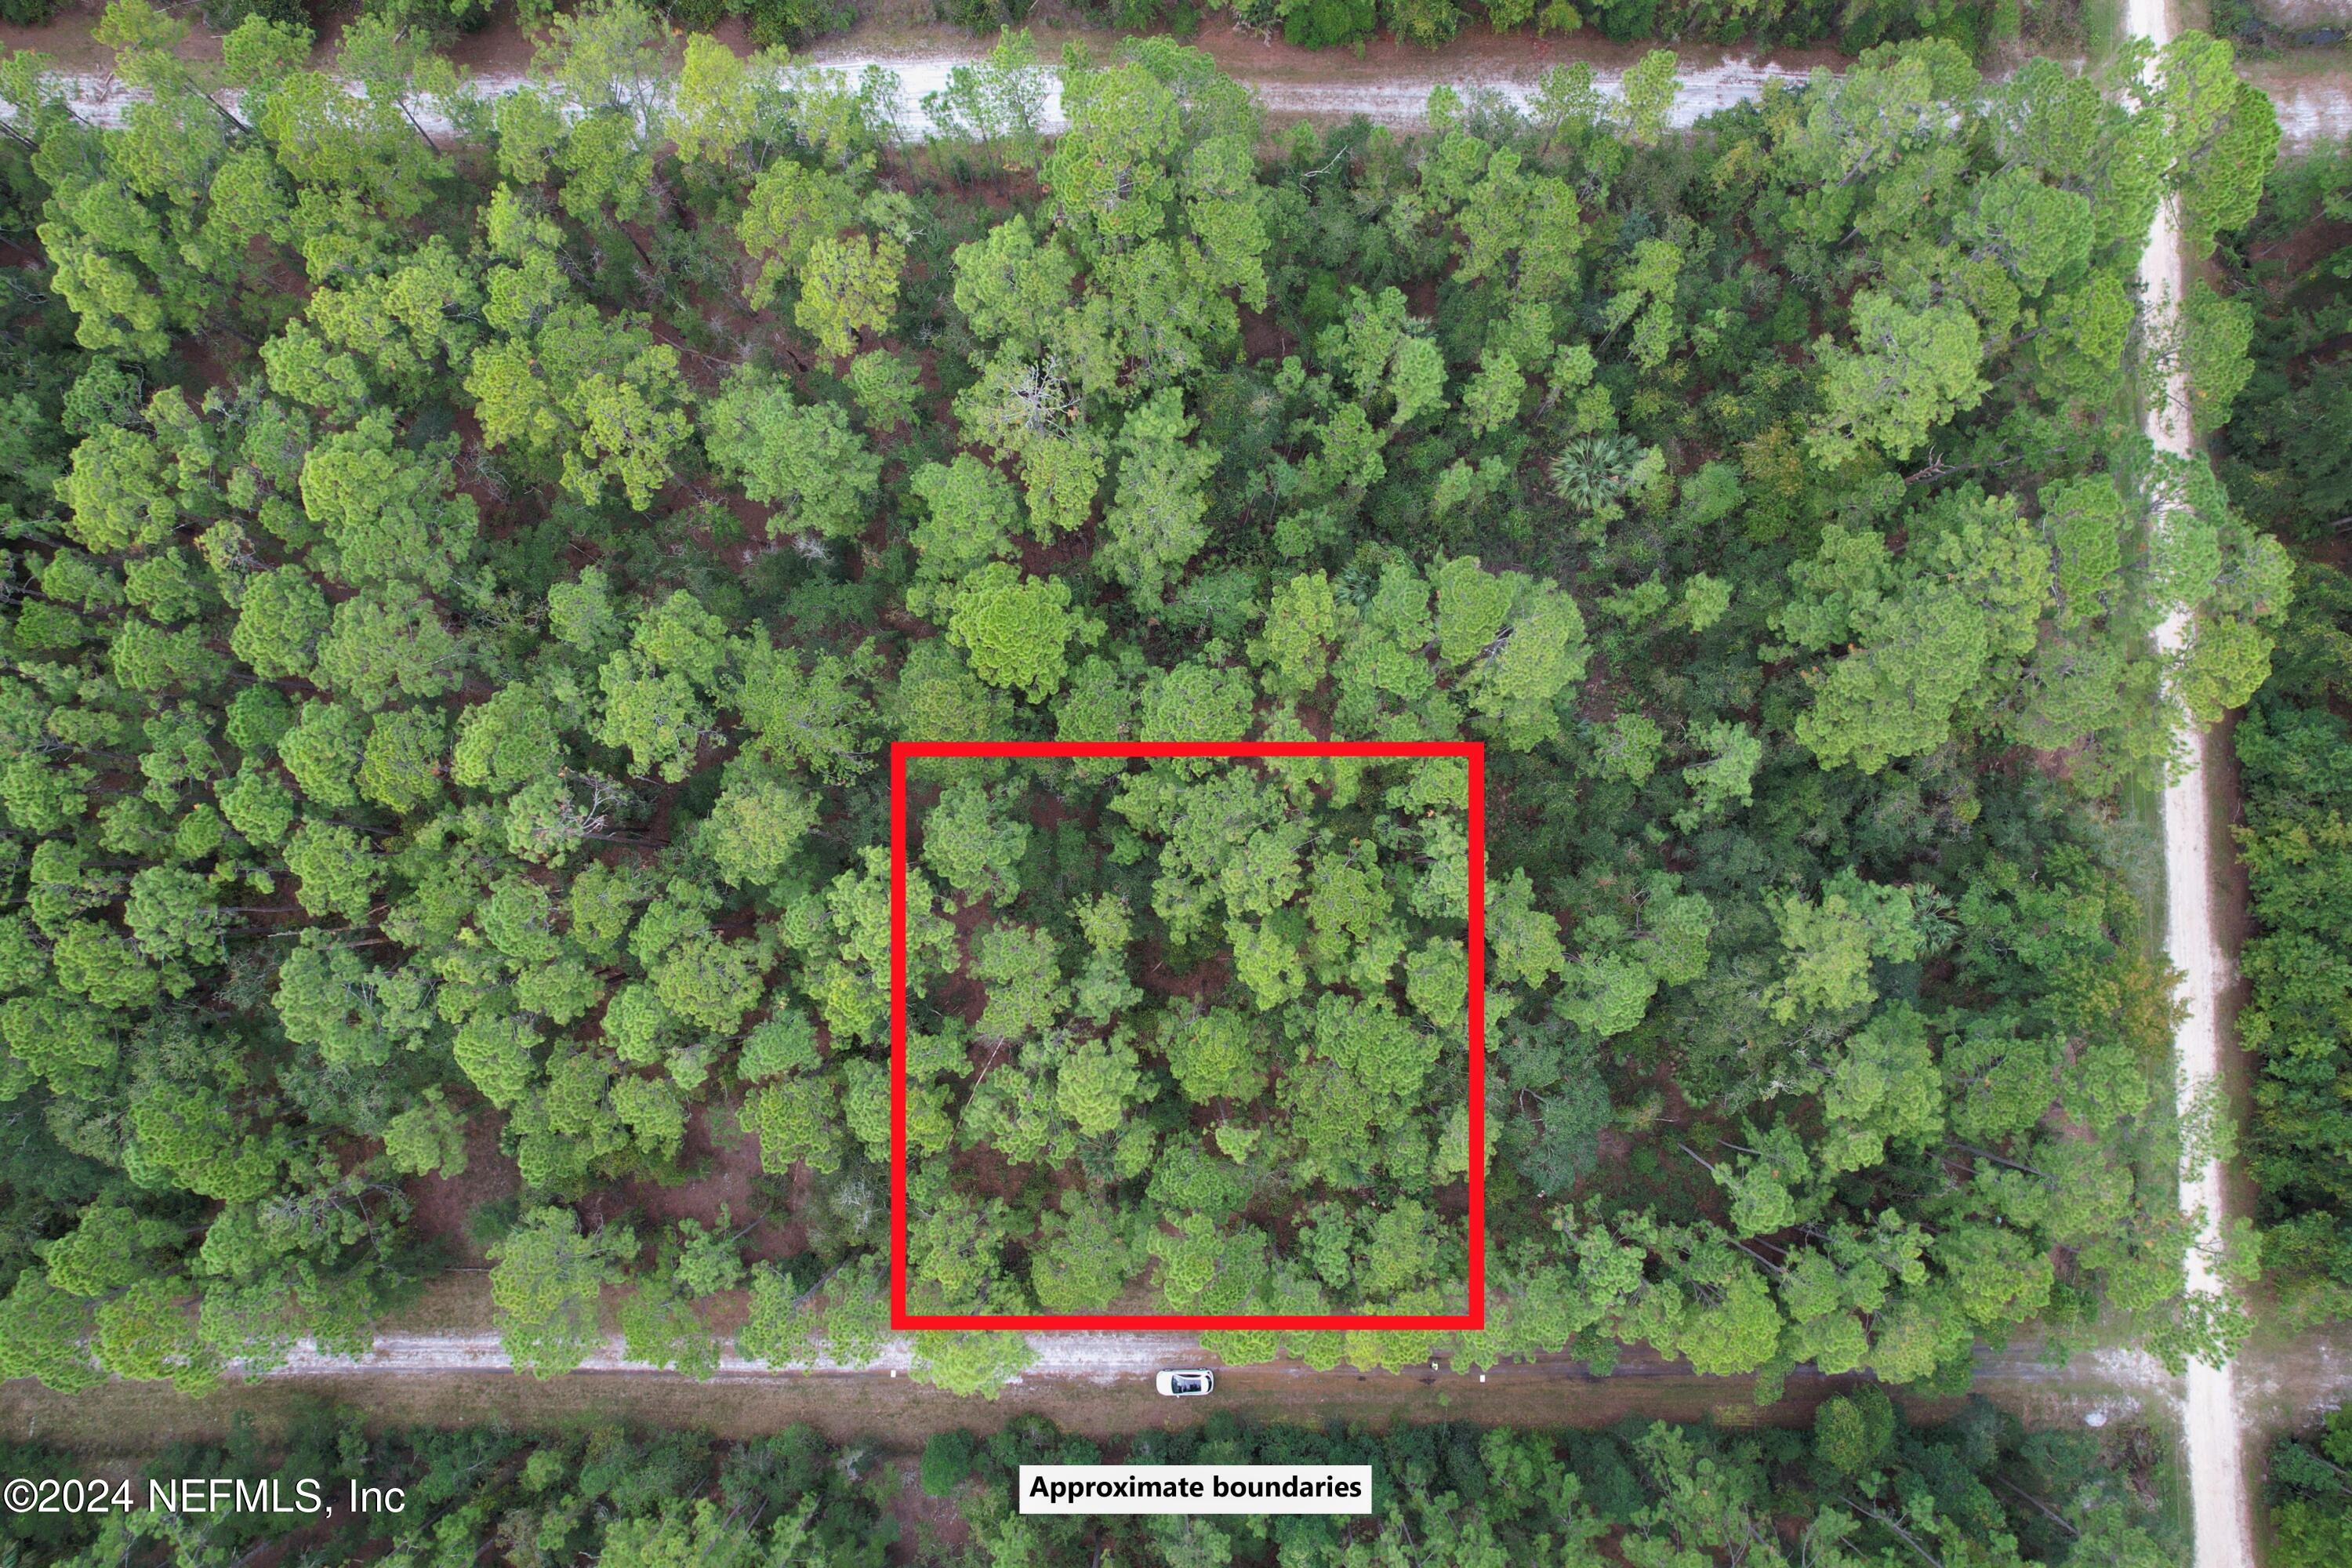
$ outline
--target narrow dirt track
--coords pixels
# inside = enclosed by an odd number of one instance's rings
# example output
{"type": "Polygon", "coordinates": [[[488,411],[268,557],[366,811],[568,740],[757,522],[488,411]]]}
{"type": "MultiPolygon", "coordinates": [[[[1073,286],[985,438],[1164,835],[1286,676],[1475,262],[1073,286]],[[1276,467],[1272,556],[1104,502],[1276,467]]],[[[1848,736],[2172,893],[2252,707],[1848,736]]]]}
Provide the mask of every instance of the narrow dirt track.
{"type": "MultiPolygon", "coordinates": [[[[1276,120],[1336,121],[1357,114],[1398,130],[1422,127],[1430,92],[1443,85],[1466,95],[1487,92],[1522,109],[1531,101],[1546,62],[1531,55],[1517,67],[1482,58],[1454,68],[1440,65],[1349,74],[1341,81],[1315,81],[1286,70],[1255,74],[1244,60],[1234,63],[1234,75],[1253,87],[1267,113],[1276,120]]],[[[802,58],[854,78],[877,68],[895,79],[899,128],[908,134],[925,134],[931,127],[921,100],[946,87],[955,68],[978,61],[978,53],[913,51],[887,54],[818,48],[802,58]]],[[[1757,99],[1774,82],[1792,86],[1808,79],[1809,68],[1784,63],[1729,58],[1717,63],[1685,63],[1670,121],[1686,128],[1709,115],[1757,99]]],[[[2277,99],[2284,142],[2295,149],[2344,136],[2352,126],[2352,95],[2341,79],[2284,78],[2249,73],[2277,99]]],[[[120,125],[130,106],[143,96],[108,73],[64,72],[58,75],[77,112],[96,125],[120,125]]],[[[471,78],[474,89],[488,99],[514,93],[527,79],[514,72],[487,72],[471,78]]],[[[446,115],[421,110],[416,121],[436,137],[455,129],[446,115]]],[[[1056,89],[1047,83],[1045,130],[1064,128],[1056,89]]],[[[1594,71],[1597,86],[1613,95],[1623,71],[1603,65],[1594,71]]],[[[221,100],[234,109],[240,95],[228,92],[221,100]]]]}
{"type": "MultiPolygon", "coordinates": [[[[1267,113],[1279,120],[1338,121],[1361,113],[1376,122],[1402,129],[1423,125],[1430,91],[1444,84],[1464,93],[1490,92],[1521,108],[1531,100],[1541,68],[1532,60],[1523,71],[1481,68],[1459,74],[1429,70],[1336,83],[1317,83],[1285,75],[1240,78],[1252,85],[1267,113]]],[[[901,132],[921,134],[931,129],[921,100],[946,87],[955,68],[975,63],[980,57],[972,54],[897,54],[887,56],[817,51],[805,61],[856,79],[868,69],[880,69],[893,78],[901,132]]],[[[1711,114],[1760,96],[1769,82],[1801,83],[1810,73],[1787,65],[1736,61],[1686,68],[1670,119],[1685,128],[1711,114]]],[[[66,72],[58,76],[77,113],[96,125],[119,126],[131,106],[144,96],[109,74],[66,72]]],[[[495,98],[516,92],[527,80],[522,75],[500,72],[477,75],[471,84],[483,97],[495,98]]],[[[1044,130],[1065,129],[1056,88],[1048,81],[1044,130]]],[[[415,118],[427,132],[439,136],[454,129],[444,114],[422,112],[415,118]]],[[[1595,79],[1604,91],[1615,91],[1622,72],[1602,68],[1595,79]]],[[[234,109],[242,95],[228,92],[221,100],[234,109]]]]}
{"type": "MultiPolygon", "coordinates": [[[[514,1370],[497,1332],[478,1331],[449,1333],[385,1333],[378,1336],[372,1354],[354,1360],[320,1352],[309,1340],[297,1344],[284,1366],[267,1372],[264,1376],[311,1378],[449,1373],[506,1373],[514,1370]]],[[[1036,1355],[1029,1377],[1108,1381],[1201,1359],[1198,1336],[1180,1333],[1066,1332],[1026,1335],[1036,1355]]],[[[811,1375],[903,1375],[913,1364],[908,1342],[895,1339],[875,1360],[849,1364],[824,1358],[793,1373],[782,1373],[730,1352],[721,1357],[717,1376],[723,1379],[811,1375]]],[[[612,1336],[581,1365],[584,1373],[656,1373],[659,1368],[626,1357],[618,1336],[612,1336]]]]}
{"type": "MultiPolygon", "coordinates": [[[[1429,93],[1442,84],[1465,93],[1487,90],[1521,108],[1530,102],[1546,63],[1531,55],[1517,68],[1484,59],[1454,68],[1423,67],[1330,81],[1307,80],[1287,73],[1253,74],[1245,59],[1232,63],[1239,79],[1251,84],[1268,114],[1284,119],[1339,120],[1360,113],[1379,123],[1402,128],[1423,124],[1429,93]]],[[[1686,127],[1711,114],[1759,97],[1768,83],[1801,84],[1810,73],[1798,66],[1729,58],[1718,64],[1685,65],[1672,115],[1674,124],[1686,127]]],[[[818,50],[810,56],[817,64],[855,73],[875,66],[897,75],[910,129],[928,128],[919,108],[922,96],[943,87],[955,65],[971,63],[977,56],[877,56],[818,50]]],[[[1623,71],[1601,65],[1594,77],[1603,92],[1616,92],[1623,71]]],[[[1063,125],[1056,94],[1049,120],[1055,130],[1063,125]]]]}
{"type": "MultiPolygon", "coordinates": [[[[2218,1016],[2227,967],[2215,937],[2210,783],[2204,757],[2211,737],[2193,731],[2187,739],[2187,763],[2165,791],[2162,803],[2167,894],[2166,948],[2183,976],[2180,996],[2188,1010],[2176,1037],[2177,1095],[2185,1107],[2211,1090],[2222,1070],[2223,1042],[2218,1016]]],[[[2212,1367],[2192,1361],[2183,1381],[2181,1405],[2183,1457],[2192,1492],[2195,1568],[2234,1568],[2255,1562],[2242,1423],[2233,1365],[2212,1367]]],[[[2202,1226],[2187,1264],[2192,1292],[2216,1293],[2231,1289],[2210,1268],[2226,1229],[2228,1196],[2223,1165],[2210,1159],[2180,1172],[2179,1203],[2202,1226]]],[[[2184,291],[2182,246],[2173,202],[2159,205],[2140,266],[2143,315],[2152,322],[2173,320],[2184,291]]],[[[2186,457],[2195,450],[2186,377],[2177,370],[2147,401],[2145,432],[2160,450],[2186,457]]],[[[2160,48],[2174,37],[2169,0],[2129,0],[2126,18],[2127,31],[2160,48]]],[[[2175,614],[2158,629],[2158,646],[2168,657],[2184,648],[2192,631],[2189,616],[2175,614]]]]}
{"type": "MultiPolygon", "coordinates": [[[[371,1354],[353,1359],[321,1352],[308,1340],[298,1343],[284,1364],[256,1374],[262,1379],[328,1380],[343,1377],[510,1373],[514,1370],[497,1332],[381,1333],[371,1354]]],[[[1161,1367],[1223,1364],[1202,1350],[1197,1334],[1187,1332],[1038,1332],[1024,1334],[1035,1358],[1021,1381],[1109,1382],[1149,1376],[1161,1367]]],[[[2021,1343],[2000,1350],[1981,1346],[1976,1361],[1982,1378],[2042,1384],[2059,1380],[2110,1388],[2126,1396],[2161,1392],[2168,1379],[2154,1361],[2137,1352],[2117,1349],[2090,1352],[2067,1369],[2042,1362],[2035,1345],[2021,1343]]],[[[784,1371],[729,1352],[721,1357],[715,1380],[901,1376],[913,1365],[910,1342],[895,1338],[871,1361],[845,1363],[824,1357],[784,1371]]],[[[1626,1351],[1612,1376],[1681,1376],[1729,1388],[1746,1386],[1746,1379],[1701,1378],[1648,1352],[1626,1351]]],[[[628,1359],[616,1334],[582,1363],[582,1373],[667,1375],[654,1364],[628,1359]]],[[[1219,1375],[1263,1375],[1339,1380],[1360,1376],[1352,1367],[1318,1373],[1295,1361],[1231,1370],[1219,1375]]],[[[1560,1353],[1496,1369],[1491,1377],[1521,1376],[1526,1367],[1579,1368],[1576,1358],[1560,1353]]]]}
{"type": "MultiPolygon", "coordinates": [[[[1442,1363],[1395,1373],[1312,1370],[1296,1362],[1220,1370],[1214,1398],[1174,1401],[1153,1393],[1150,1371],[1202,1361],[1195,1339],[1181,1334],[1034,1335],[1040,1364],[991,1400],[950,1395],[906,1377],[903,1350],[866,1366],[777,1372],[732,1362],[707,1383],[626,1363],[613,1347],[578,1373],[547,1382],[515,1376],[488,1335],[388,1337],[383,1356],[355,1363],[306,1357],[285,1370],[190,1401],[164,1385],[114,1382],[68,1395],[25,1384],[0,1384],[0,1433],[20,1439],[47,1437],[94,1457],[137,1457],[176,1438],[216,1438],[242,1416],[270,1432],[328,1402],[363,1412],[372,1424],[570,1428],[590,1420],[684,1428],[743,1439],[805,1422],[836,1439],[909,1451],[941,1429],[992,1430],[1021,1415],[1044,1415],[1067,1429],[1103,1440],[1227,1416],[1328,1427],[1457,1421],[1484,1426],[1605,1427],[1628,1418],[1804,1426],[1823,1400],[1860,1381],[1798,1369],[1775,1405],[1757,1408],[1753,1378],[1703,1377],[1643,1350],[1628,1351],[1606,1377],[1565,1354],[1496,1368],[1485,1377],[1442,1363]]],[[[2103,1352],[2062,1370],[2042,1363],[2030,1344],[1980,1353],[1978,1391],[2035,1426],[2170,1415],[2169,1381],[2131,1352],[2103,1352]]],[[[1959,1400],[1904,1399],[1918,1420],[1950,1416],[1959,1400]]]]}

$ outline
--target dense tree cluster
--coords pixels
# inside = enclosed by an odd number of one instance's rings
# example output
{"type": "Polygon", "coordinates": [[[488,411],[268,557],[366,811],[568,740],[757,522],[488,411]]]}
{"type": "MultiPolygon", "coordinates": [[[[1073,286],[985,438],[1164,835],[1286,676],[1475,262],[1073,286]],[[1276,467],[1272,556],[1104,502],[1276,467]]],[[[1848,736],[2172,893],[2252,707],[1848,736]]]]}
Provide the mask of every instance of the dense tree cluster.
{"type": "MultiPolygon", "coordinates": [[[[1974,52],[2029,30],[2038,37],[2062,31],[2063,8],[2014,0],[1075,0],[1070,11],[1081,21],[1123,33],[1168,32],[1189,37],[1207,20],[1313,48],[1354,44],[1381,34],[1433,49],[1479,26],[1497,34],[1568,35],[1586,28],[1613,41],[1709,42],[1766,47],[1824,45],[1856,52],[1884,42],[1929,37],[1949,39],[1974,52]]],[[[850,27],[877,8],[856,0],[663,0],[659,9],[681,28],[708,31],[735,18],[754,44],[797,46],[850,27]]],[[[511,7],[493,0],[363,0],[362,13],[400,27],[446,38],[495,26],[534,32],[559,21],[558,0],[515,0],[511,7]]],[[[205,25],[225,34],[250,16],[291,26],[308,25],[309,9],[298,0],[201,0],[205,25]]],[[[981,34],[1025,20],[1033,0],[936,0],[940,18],[981,34]]],[[[47,22],[59,10],[58,0],[0,0],[0,19],[21,26],[47,22]]],[[[2229,6],[2233,28],[2257,42],[2264,29],[2239,0],[2229,6]]]]}
{"type": "Polygon", "coordinates": [[[2239,1021],[2242,1040],[2261,1058],[2247,1163],[2261,1190],[2262,1258],[2283,1292],[2286,1321],[2300,1324],[2352,1314],[2352,1129],[2344,1113],[2352,1088],[2352,973],[2345,967],[2352,919],[2343,890],[2352,871],[2352,732],[2344,716],[2352,688],[2352,580],[2346,577],[2340,540],[2352,521],[2352,368],[2343,336],[2352,322],[2352,249],[2342,247],[2343,222],[2352,216],[2352,153],[2336,148],[2284,166],[2260,213],[2223,250],[2232,292],[2218,305],[2243,317],[2251,354],[2221,444],[2222,472],[2252,517],[2299,548],[2294,606],[2280,635],[2273,674],[2234,733],[2245,811],[2237,837],[2256,928],[2242,956],[2252,994],[2239,1021]]]}
{"type": "Polygon", "coordinates": [[[2278,1568],[2321,1568],[2352,1559],[2352,1411],[2337,1410],[2312,1433],[2278,1439],[2268,1459],[2267,1488],[2271,1537],[2267,1560],[2278,1568]]]}
{"type": "MultiPolygon", "coordinates": [[[[1184,1313],[1463,1310],[1466,1268],[1469,848],[1464,760],[1442,757],[1405,761],[1335,760],[1059,763],[1050,772],[931,763],[944,781],[919,818],[919,860],[939,891],[930,918],[955,931],[930,1006],[915,1006],[908,1043],[909,1258],[918,1311],[1104,1311],[1150,1275],[1153,1306],[1184,1313]]],[[[1408,569],[1393,570],[1367,625],[1390,652],[1466,663],[1505,636],[1557,686],[1583,658],[1572,599],[1493,574],[1466,560],[1440,566],[1433,592],[1408,569]]],[[[1292,579],[1308,609],[1286,628],[1279,599],[1258,652],[1278,661],[1307,626],[1336,630],[1337,605],[1322,577],[1292,579]]],[[[1229,682],[1234,723],[1250,693],[1229,682]]],[[[824,1147],[800,1154],[820,1167],[839,1156],[824,1147]]],[[[762,1134],[764,1153],[794,1150],[762,1134]]]]}
{"type": "MultiPolygon", "coordinates": [[[[2181,1284],[2191,1230],[2174,1207],[2170,976],[2148,955],[2121,790],[2163,766],[2168,677],[2204,716],[2260,682],[2286,572],[2203,466],[2157,458],[2127,411],[2132,269],[2163,192],[2205,233],[2251,216],[2277,127],[2204,38],[2084,78],[2045,60],[1989,83],[1948,41],[1906,45],[1669,135],[1670,75],[1608,99],[1563,67],[1528,115],[1439,93],[1430,137],[1266,126],[1204,56],[1158,40],[1061,61],[1067,131],[1049,140],[1024,39],[942,89],[928,146],[895,136],[891,84],[676,37],[629,0],[563,17],[522,91],[488,100],[398,32],[362,20],[324,74],[301,31],[252,17],[205,63],[144,0],[115,0],[101,30],[144,98],[117,132],[84,125],[29,58],[3,70],[12,275],[0,781],[11,882],[0,925],[0,1092],[8,1109],[0,1371],[69,1386],[111,1373],[201,1386],[310,1337],[341,1350],[474,1243],[517,1362],[552,1374],[617,1327],[635,1357],[704,1372],[731,1316],[751,1357],[863,1359],[879,1344],[889,1115],[887,742],[894,739],[1481,739],[1488,749],[1489,1147],[1469,1151],[1442,1088],[1464,981],[1454,777],[1412,770],[1304,786],[1381,815],[1343,843],[1300,839],[1299,773],[963,779],[940,774],[913,905],[1003,910],[971,951],[946,914],[913,922],[913,982],[979,981],[981,1016],[925,1031],[934,1068],[996,1052],[1004,1084],[924,1103],[928,1148],[1032,1145],[1142,1184],[1167,1279],[1206,1293],[1192,1216],[1266,1231],[1265,1284],[1406,1294],[1444,1276],[1444,1208],[1389,1202],[1489,1162],[1489,1322],[1462,1363],[1643,1343],[1711,1373],[1819,1367],[1956,1385],[1974,1342],[2035,1325],[2062,1350],[2108,1319],[2175,1361],[2231,1328],[2181,1284]],[[1126,1117],[1149,1071],[1232,1090],[1281,1037],[1346,1095],[1426,1096],[1390,1120],[1259,1135],[1384,1203],[1285,1235],[1249,1215],[1253,1131],[1126,1117]],[[1137,1003],[1151,923],[1233,963],[1201,1011],[1137,1003]],[[1098,874],[1105,884],[1035,919],[1013,894],[1098,874]],[[1239,845],[1184,801],[1241,788],[1239,845]],[[2147,633],[2178,613],[2197,633],[2168,670],[2147,633]],[[1118,832],[1069,849],[1074,809],[1118,832]],[[757,1213],[693,1200],[717,1176],[757,1213]]],[[[926,1192],[930,1282],[946,1295],[989,1285],[983,1186],[926,1192]]],[[[1239,1332],[1219,1352],[1396,1366],[1428,1353],[1429,1335],[1239,1332]]],[[[1028,1352],[1015,1337],[923,1335],[918,1372],[953,1389],[993,1388],[1028,1352]]],[[[1127,1219],[1029,1198],[1050,1247],[1089,1248],[1127,1219]]]]}
{"type": "MultiPolygon", "coordinates": [[[[2018,36],[2021,28],[2052,31],[2057,8],[2014,0],[1076,0],[1071,8],[1078,18],[1128,34],[1166,30],[1180,35],[1227,22],[1251,34],[1312,47],[1354,45],[1379,34],[1433,49],[1480,26],[1496,34],[1568,35],[1587,29],[1613,41],[1711,42],[1764,47],[1824,45],[1856,52],[1885,42],[1931,37],[1950,40],[1973,52],[2018,36]]],[[[683,28],[708,29],[734,16],[758,44],[797,44],[848,27],[875,8],[854,0],[665,0],[664,11],[683,28]]],[[[542,26],[555,15],[554,0],[517,0],[512,13],[488,0],[367,0],[366,10],[408,25],[447,32],[510,19],[526,29],[542,26]]],[[[1022,23],[1032,0],[937,0],[940,18],[980,33],[1022,23]]],[[[293,23],[302,18],[292,0],[206,0],[206,18],[224,31],[254,12],[293,23]]],[[[55,0],[5,0],[6,5],[46,14],[55,0]]]]}
{"type": "MultiPolygon", "coordinates": [[[[1182,27],[1202,13],[1230,13],[1236,26],[1311,47],[1354,44],[1380,33],[1428,48],[1443,45],[1478,23],[1496,33],[1572,34],[1587,27],[1611,41],[1702,41],[1762,47],[1824,44],[1856,53],[1882,43],[1933,37],[1970,50],[2018,36],[2026,16],[2020,0],[1928,0],[1923,4],[1889,4],[1883,0],[1777,0],[1736,4],[1721,0],[1090,0],[1081,8],[1123,27],[1144,27],[1164,21],[1182,27]]],[[[948,14],[974,26],[1013,10],[1013,0],[947,0],[948,14]]]]}
{"type": "MultiPolygon", "coordinates": [[[[608,1426],[533,1439],[496,1427],[372,1433],[344,1413],[319,1411],[274,1444],[241,1431],[225,1447],[173,1448],[133,1482],[143,1506],[145,1475],[319,1479],[339,1502],[349,1481],[405,1489],[404,1507],[319,1518],[248,1510],[180,1516],[144,1509],[100,1519],[16,1513],[0,1521],[0,1538],[63,1568],[126,1568],[255,1559],[505,1565],[593,1561],[609,1568],[789,1563],[867,1568],[896,1561],[967,1568],[1056,1568],[1114,1562],[1160,1568],[1367,1568],[1403,1563],[1484,1568],[1534,1562],[1587,1568],[1612,1563],[1872,1568],[1922,1560],[1996,1567],[2158,1568],[2177,1560],[2160,1500],[2164,1479],[2149,1432],[2031,1434],[1981,1401],[1942,1426],[1913,1426],[1874,1388],[1825,1402],[1809,1430],[1726,1431],[1632,1420],[1604,1433],[1408,1426],[1385,1434],[1212,1421],[1205,1428],[1150,1433],[1109,1451],[1031,1415],[983,1438],[952,1428],[930,1438],[918,1464],[864,1442],[835,1446],[805,1426],[740,1442],[608,1426]],[[1374,1479],[1370,1516],[1022,1516],[1013,1503],[1021,1464],[1367,1464],[1374,1479]]],[[[35,1443],[0,1445],[15,1476],[73,1474],[69,1457],[35,1443]]]]}

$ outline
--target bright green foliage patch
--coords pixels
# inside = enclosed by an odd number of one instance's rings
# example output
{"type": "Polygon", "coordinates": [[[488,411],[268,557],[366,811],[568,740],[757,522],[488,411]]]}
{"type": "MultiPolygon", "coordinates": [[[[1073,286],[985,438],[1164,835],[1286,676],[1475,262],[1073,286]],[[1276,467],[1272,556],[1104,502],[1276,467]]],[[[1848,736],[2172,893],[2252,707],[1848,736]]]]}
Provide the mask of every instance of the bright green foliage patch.
{"type": "Polygon", "coordinates": [[[1462,1310],[1465,1241],[1467,769],[1459,758],[1398,760],[1155,761],[1114,773],[1057,763],[939,768],[949,781],[919,819],[919,860],[940,879],[935,914],[956,924],[961,962],[909,1002],[920,1072],[909,1071],[910,1295],[917,1311],[1153,1310],[1211,1313],[1462,1310]],[[1309,1211],[1328,1215],[1308,1252],[1286,1240],[1309,1211]]]}
{"type": "MultiPolygon", "coordinates": [[[[2340,222],[2352,212],[2352,157],[2339,147],[2285,166],[2251,224],[2226,242],[2244,281],[2224,304],[2250,318],[2252,351],[2228,428],[2223,469],[2253,514],[2305,552],[2294,567],[2294,602],[2271,649],[2265,637],[2231,650],[2231,686],[2275,661],[2233,737],[2245,802],[2236,846],[2246,870],[2255,930],[2242,950],[2252,995],[2239,1023],[2243,1042],[2260,1059],[2246,1162],[2259,1187],[2260,1261],[2279,1291],[2282,1318],[2301,1327],[2352,1313],[2352,1130],[2342,1111],[2352,1087],[2352,974],[2345,962],[2352,913],[2343,891],[2352,867],[2352,731],[2344,719],[2352,680],[2346,633],[2352,627],[2352,583],[2336,549],[2352,496],[2352,361],[2315,345],[2314,332],[2338,333],[2352,316],[2352,250],[2337,247],[2340,222]]],[[[2316,1452],[2305,1449],[2292,1499],[2273,1516],[2294,1521],[2281,1527],[2311,1546],[2296,1562],[2325,1562],[2345,1541],[2340,1486],[2316,1484],[2316,1452]]],[[[2344,1447],[2339,1435],[2313,1446],[2344,1447]]]]}

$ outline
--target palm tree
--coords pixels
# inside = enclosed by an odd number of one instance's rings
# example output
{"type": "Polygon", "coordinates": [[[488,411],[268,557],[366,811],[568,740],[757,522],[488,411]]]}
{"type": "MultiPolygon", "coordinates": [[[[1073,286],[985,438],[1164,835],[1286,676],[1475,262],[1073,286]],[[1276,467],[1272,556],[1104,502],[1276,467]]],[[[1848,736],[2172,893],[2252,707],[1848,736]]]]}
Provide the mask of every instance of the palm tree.
{"type": "Polygon", "coordinates": [[[1618,435],[1587,435],[1570,440],[1551,463],[1551,476],[1556,492],[1576,510],[1591,515],[1627,492],[1643,448],[1632,437],[1618,435]]]}

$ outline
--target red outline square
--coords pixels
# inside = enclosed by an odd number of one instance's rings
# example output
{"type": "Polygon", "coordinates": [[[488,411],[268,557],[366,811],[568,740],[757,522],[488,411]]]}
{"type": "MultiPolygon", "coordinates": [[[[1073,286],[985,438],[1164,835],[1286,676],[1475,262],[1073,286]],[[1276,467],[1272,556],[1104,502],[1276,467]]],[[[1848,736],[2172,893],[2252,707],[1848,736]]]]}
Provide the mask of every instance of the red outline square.
{"type": "Polygon", "coordinates": [[[893,1330],[1061,1330],[1343,1329],[1354,1327],[1475,1331],[1485,1328],[1484,1275],[1485,895],[1484,744],[1480,742],[896,742],[889,746],[891,805],[891,1158],[890,1325],[893,1330]],[[915,1314],[908,1310],[907,1117],[907,762],[924,757],[1200,758],[1391,757],[1459,757],[1467,767],[1468,906],[1468,1148],[1474,1152],[1469,1172],[1467,1310],[1461,1314],[915,1314]]]}

